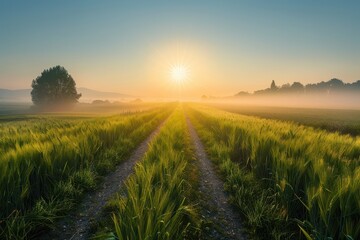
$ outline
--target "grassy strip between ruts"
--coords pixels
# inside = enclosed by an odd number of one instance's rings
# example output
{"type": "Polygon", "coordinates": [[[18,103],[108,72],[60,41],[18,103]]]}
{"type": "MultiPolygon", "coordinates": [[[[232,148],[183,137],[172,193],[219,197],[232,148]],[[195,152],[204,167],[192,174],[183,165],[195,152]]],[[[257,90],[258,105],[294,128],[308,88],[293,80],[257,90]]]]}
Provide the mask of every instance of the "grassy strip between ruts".
{"type": "Polygon", "coordinates": [[[170,113],[173,105],[138,113],[93,119],[78,122],[74,121],[57,121],[53,119],[48,123],[43,120],[42,125],[36,123],[21,125],[7,125],[8,130],[2,129],[3,133],[7,131],[19,134],[7,137],[16,145],[10,148],[5,143],[6,149],[1,157],[0,166],[2,172],[0,176],[0,198],[2,203],[7,203],[1,205],[0,238],[11,239],[23,239],[35,237],[42,229],[51,228],[55,220],[74,207],[75,203],[79,201],[84,192],[95,188],[100,176],[106,174],[117,164],[125,159],[135,147],[159,125],[170,113]],[[16,131],[17,126],[24,129],[25,134],[21,131],[16,131]],[[33,141],[29,140],[29,134],[33,136],[33,141]]]}
{"type": "Polygon", "coordinates": [[[189,107],[189,115],[206,147],[211,158],[220,170],[226,182],[226,189],[231,195],[233,203],[237,206],[246,219],[250,233],[254,238],[265,239],[280,239],[304,237],[310,239],[358,239],[360,235],[360,171],[359,165],[360,147],[360,139],[278,121],[268,120],[228,113],[211,108],[194,105],[189,107]]]}
{"type": "Polygon", "coordinates": [[[190,146],[190,142],[182,106],[180,105],[170,117],[168,121],[154,141],[152,142],[148,151],[141,162],[135,168],[134,174],[130,176],[126,182],[122,193],[109,202],[107,211],[112,215],[112,229],[111,233],[101,234],[99,232],[95,238],[120,239],[198,239],[199,229],[199,219],[190,199],[193,189],[191,182],[196,178],[196,174],[189,167],[193,166],[191,161],[194,161],[190,146]]]}

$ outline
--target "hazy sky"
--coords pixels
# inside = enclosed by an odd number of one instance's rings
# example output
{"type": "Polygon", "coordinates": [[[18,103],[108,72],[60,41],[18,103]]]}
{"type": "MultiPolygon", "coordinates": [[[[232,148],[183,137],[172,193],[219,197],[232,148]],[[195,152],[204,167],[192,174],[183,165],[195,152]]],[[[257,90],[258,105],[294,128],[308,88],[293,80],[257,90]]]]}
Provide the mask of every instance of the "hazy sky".
{"type": "Polygon", "coordinates": [[[189,96],[199,96],[203,94],[222,95],[230,95],[242,90],[251,91],[268,87],[273,78],[279,85],[289,82],[298,81],[305,83],[321,81],[336,77],[348,82],[360,79],[360,1],[303,0],[299,1],[243,1],[239,0],[227,1],[223,0],[213,1],[157,1],[153,0],[141,1],[35,1],[0,0],[0,88],[29,88],[32,80],[38,76],[43,70],[56,65],[63,65],[77,82],[77,86],[107,91],[112,91],[147,96],[173,96],[179,88],[172,80],[170,73],[171,65],[181,62],[189,68],[189,79],[183,84],[183,94],[189,96]]]}

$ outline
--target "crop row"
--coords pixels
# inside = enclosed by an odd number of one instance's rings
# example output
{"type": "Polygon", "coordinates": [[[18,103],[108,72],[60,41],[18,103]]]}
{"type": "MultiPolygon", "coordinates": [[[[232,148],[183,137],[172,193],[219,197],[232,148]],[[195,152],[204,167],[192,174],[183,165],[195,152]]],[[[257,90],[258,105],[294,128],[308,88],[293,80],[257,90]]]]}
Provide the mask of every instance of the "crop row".
{"type": "Polygon", "coordinates": [[[360,170],[359,166],[360,156],[360,138],[347,136],[274,120],[269,120],[229,113],[211,108],[198,106],[192,106],[188,111],[191,118],[213,161],[220,169],[226,180],[226,186],[231,195],[232,199],[247,220],[251,233],[266,238],[271,234],[275,238],[279,238],[283,235],[293,237],[300,232],[307,238],[324,239],[330,237],[334,239],[358,239],[360,235],[360,170]]]}
{"type": "Polygon", "coordinates": [[[182,108],[178,107],[171,116],[156,138],[151,144],[149,149],[142,160],[135,168],[134,174],[129,177],[121,194],[112,200],[110,203],[112,215],[113,231],[108,237],[115,235],[117,239],[186,239],[195,238],[198,231],[198,227],[199,223],[196,211],[189,199],[192,189],[188,176],[189,172],[189,160],[192,159],[187,128],[182,108]]]}
{"type": "Polygon", "coordinates": [[[114,165],[123,160],[146,136],[168,116],[171,110],[170,106],[158,108],[140,113],[88,119],[55,120],[51,117],[29,122],[11,123],[0,125],[1,138],[0,177],[0,237],[13,238],[22,238],[31,237],[33,233],[43,227],[49,227],[60,213],[69,210],[80,197],[82,193],[95,187],[98,176],[104,174],[112,169],[114,165]]]}

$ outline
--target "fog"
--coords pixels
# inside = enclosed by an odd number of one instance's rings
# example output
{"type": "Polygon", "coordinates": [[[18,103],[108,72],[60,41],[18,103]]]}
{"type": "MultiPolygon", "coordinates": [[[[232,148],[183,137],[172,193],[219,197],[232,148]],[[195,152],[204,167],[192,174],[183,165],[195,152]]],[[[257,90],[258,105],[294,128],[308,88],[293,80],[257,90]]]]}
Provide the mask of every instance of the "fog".
{"type": "Polygon", "coordinates": [[[282,94],[252,95],[229,97],[225,98],[207,97],[202,97],[202,102],[217,103],[228,103],[244,105],[266,106],[283,107],[306,108],[315,108],[338,109],[356,109],[360,110],[360,93],[342,92],[344,93],[337,93],[325,94],[321,93],[317,94],[316,93],[306,94],[282,94]]]}

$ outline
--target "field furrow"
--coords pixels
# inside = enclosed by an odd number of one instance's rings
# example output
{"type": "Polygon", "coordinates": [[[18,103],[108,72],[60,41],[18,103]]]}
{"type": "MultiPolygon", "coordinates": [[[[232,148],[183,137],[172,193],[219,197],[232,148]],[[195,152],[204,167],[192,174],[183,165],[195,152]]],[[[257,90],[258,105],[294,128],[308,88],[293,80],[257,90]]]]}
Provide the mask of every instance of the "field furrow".
{"type": "Polygon", "coordinates": [[[104,177],[104,181],[102,182],[100,187],[86,196],[84,198],[82,202],[77,208],[77,210],[61,222],[57,224],[57,228],[41,237],[41,239],[69,239],[76,240],[89,238],[89,232],[91,229],[91,224],[95,222],[98,219],[102,209],[105,205],[116,192],[119,191],[125,181],[133,171],[134,167],[139,160],[143,158],[149,147],[149,145],[157,135],[165,123],[164,121],[138,146],[128,159],[123,162],[116,167],[115,171],[104,177]]]}
{"type": "Polygon", "coordinates": [[[188,110],[189,116],[201,138],[211,159],[221,172],[225,182],[225,188],[230,195],[232,202],[246,220],[246,228],[251,237],[257,239],[299,238],[316,239],[357,239],[360,235],[359,221],[360,217],[360,170],[359,166],[360,154],[360,138],[323,131],[286,122],[262,119],[230,113],[199,105],[191,105],[188,110]]]}
{"type": "Polygon", "coordinates": [[[199,239],[199,220],[195,205],[192,196],[194,190],[193,185],[193,180],[189,177],[193,169],[191,165],[192,157],[190,146],[190,141],[187,129],[183,110],[181,106],[178,106],[158,135],[154,140],[144,158],[135,168],[134,174],[132,174],[126,182],[124,187],[115,198],[109,202],[105,211],[108,221],[104,220],[107,224],[104,229],[98,229],[96,237],[102,239],[110,238],[123,239],[199,239]]]}
{"type": "Polygon", "coordinates": [[[232,239],[237,240],[246,239],[243,227],[241,223],[242,221],[240,216],[231,205],[228,201],[228,197],[224,190],[224,183],[217,175],[209,159],[208,158],[203,145],[192,124],[187,117],[187,122],[191,139],[195,148],[195,154],[198,161],[200,174],[199,189],[201,197],[199,205],[203,219],[210,226],[204,229],[204,239],[232,239]]]}
{"type": "MultiPolygon", "coordinates": [[[[53,227],[55,222],[62,216],[71,210],[75,209],[85,193],[95,189],[107,173],[113,171],[114,167],[128,158],[131,153],[172,111],[172,106],[164,104],[164,106],[138,113],[96,118],[88,120],[72,120],[79,130],[75,133],[62,128],[72,124],[60,120],[50,119],[46,123],[46,117],[42,120],[44,125],[27,123],[27,127],[33,127],[35,134],[41,135],[48,134],[46,141],[35,139],[23,145],[16,144],[16,148],[11,149],[9,154],[1,156],[0,167],[1,172],[0,179],[0,200],[8,204],[1,204],[0,229],[0,238],[15,239],[35,238],[43,231],[53,227]]],[[[6,137],[13,138],[16,143],[27,134],[22,134],[20,129],[19,134],[15,134],[6,137]]],[[[21,125],[25,123],[14,123],[11,127],[16,130],[17,124],[21,125]]],[[[2,132],[7,132],[6,128],[1,128],[2,132]]]]}

